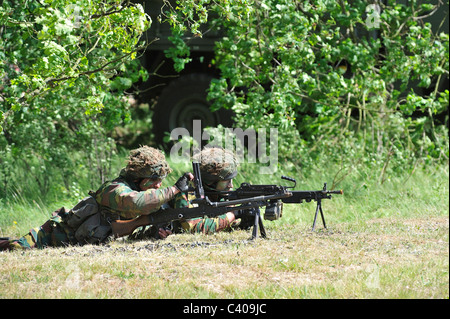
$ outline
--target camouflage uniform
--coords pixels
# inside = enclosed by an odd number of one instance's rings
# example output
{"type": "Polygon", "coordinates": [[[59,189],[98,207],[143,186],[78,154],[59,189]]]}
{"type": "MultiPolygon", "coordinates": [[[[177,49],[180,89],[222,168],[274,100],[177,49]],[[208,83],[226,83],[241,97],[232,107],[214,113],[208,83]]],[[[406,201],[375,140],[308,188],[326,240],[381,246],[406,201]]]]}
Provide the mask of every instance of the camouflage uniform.
{"type": "Polygon", "coordinates": [[[15,240],[4,241],[1,245],[3,249],[8,249],[12,250],[17,249],[44,248],[48,246],[56,247],[69,245],[70,244],[76,244],[76,240],[74,236],[74,231],[63,222],[68,213],[68,212],[64,207],[52,213],[52,214],[49,220],[45,222],[42,226],[31,229],[28,234],[25,235],[19,239],[15,240]]]}
{"type": "Polygon", "coordinates": [[[151,189],[144,191],[139,191],[137,185],[133,182],[125,178],[122,171],[121,175],[114,181],[103,184],[95,194],[95,197],[102,210],[116,217],[115,219],[130,219],[138,217],[140,215],[146,215],[159,210],[162,205],[175,197],[174,196],[171,186],[164,189],[151,189]]]}
{"type": "Polygon", "coordinates": [[[44,248],[48,246],[55,247],[73,244],[99,243],[107,241],[111,232],[110,221],[118,219],[131,219],[143,214],[149,214],[160,209],[161,205],[174,198],[174,190],[170,187],[163,189],[149,189],[145,191],[140,191],[139,186],[133,181],[146,178],[163,179],[171,171],[162,153],[155,149],[145,146],[130,152],[130,159],[126,168],[122,169],[117,179],[103,184],[96,192],[91,194],[98,204],[98,230],[91,227],[87,229],[86,239],[81,242],[75,233],[81,229],[74,229],[68,221],[73,211],[62,208],[54,212],[49,220],[41,226],[33,229],[26,235],[17,240],[0,241],[0,249],[10,249],[44,248]],[[99,233],[97,237],[95,232],[99,233]]]}

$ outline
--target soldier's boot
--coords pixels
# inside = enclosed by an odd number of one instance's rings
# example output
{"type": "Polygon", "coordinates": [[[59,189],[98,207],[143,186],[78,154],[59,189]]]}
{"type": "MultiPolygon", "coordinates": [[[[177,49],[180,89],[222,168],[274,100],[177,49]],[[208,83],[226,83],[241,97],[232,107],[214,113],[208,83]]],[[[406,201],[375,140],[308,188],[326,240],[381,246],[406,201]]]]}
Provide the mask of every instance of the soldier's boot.
{"type": "Polygon", "coordinates": [[[1,237],[0,240],[0,251],[8,250],[12,249],[10,247],[10,242],[9,238],[1,237]]]}

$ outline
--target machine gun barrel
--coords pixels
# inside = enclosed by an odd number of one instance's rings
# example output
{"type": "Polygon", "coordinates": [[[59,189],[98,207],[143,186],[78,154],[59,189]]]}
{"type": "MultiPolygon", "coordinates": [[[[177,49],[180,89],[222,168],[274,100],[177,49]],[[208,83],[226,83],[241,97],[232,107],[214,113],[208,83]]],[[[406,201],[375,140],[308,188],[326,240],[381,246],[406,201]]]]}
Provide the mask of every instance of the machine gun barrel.
{"type": "Polygon", "coordinates": [[[343,190],[328,190],[326,191],[321,190],[317,191],[290,191],[292,192],[292,196],[288,198],[281,200],[285,203],[300,203],[304,200],[308,202],[312,200],[325,199],[325,198],[330,199],[332,194],[343,194],[343,190]]]}
{"type": "MultiPolygon", "coordinates": [[[[251,197],[264,196],[269,196],[272,194],[288,193],[292,195],[288,196],[278,198],[282,203],[289,204],[299,204],[304,201],[308,202],[313,201],[317,201],[317,206],[312,229],[314,230],[318,213],[320,212],[325,229],[326,227],[325,220],[322,209],[322,199],[331,199],[333,194],[343,194],[343,190],[328,190],[325,182],[322,190],[291,191],[287,192],[287,188],[293,188],[293,187],[274,185],[254,185],[247,183],[242,183],[240,187],[234,191],[231,191],[222,195],[227,199],[227,203],[238,200],[247,199],[251,197]]],[[[295,179],[284,176],[282,176],[282,179],[296,183],[295,179]]]]}

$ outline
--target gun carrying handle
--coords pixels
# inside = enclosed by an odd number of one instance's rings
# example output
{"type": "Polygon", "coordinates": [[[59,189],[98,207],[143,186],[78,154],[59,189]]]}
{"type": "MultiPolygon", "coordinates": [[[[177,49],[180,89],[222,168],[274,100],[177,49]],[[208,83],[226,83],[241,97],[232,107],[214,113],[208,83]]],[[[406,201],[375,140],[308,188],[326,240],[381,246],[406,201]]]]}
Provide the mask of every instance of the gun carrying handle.
{"type": "Polygon", "coordinates": [[[294,186],[288,188],[295,188],[296,184],[296,180],[293,178],[286,176],[283,175],[282,174],[281,179],[289,181],[294,183],[294,186]]]}

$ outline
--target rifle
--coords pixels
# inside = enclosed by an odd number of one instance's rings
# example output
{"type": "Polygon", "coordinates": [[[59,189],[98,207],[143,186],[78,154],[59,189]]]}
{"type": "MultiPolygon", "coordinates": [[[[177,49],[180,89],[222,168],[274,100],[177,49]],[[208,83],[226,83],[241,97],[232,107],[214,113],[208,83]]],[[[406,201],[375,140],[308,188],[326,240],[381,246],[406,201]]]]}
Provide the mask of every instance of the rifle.
{"type": "Polygon", "coordinates": [[[191,202],[197,206],[195,207],[173,208],[169,207],[162,208],[156,212],[146,215],[142,215],[137,218],[130,220],[116,220],[111,222],[112,232],[115,238],[130,235],[137,227],[151,225],[166,225],[173,221],[203,217],[208,217],[213,218],[231,211],[243,210],[254,218],[253,226],[252,239],[257,237],[258,226],[260,230],[261,237],[267,238],[260,214],[260,207],[271,205],[275,201],[288,198],[293,195],[285,188],[280,188],[269,193],[265,194],[257,194],[254,196],[250,196],[225,201],[213,202],[205,195],[202,184],[199,163],[193,162],[194,187],[194,191],[196,198],[191,202]]]}
{"type": "MultiPolygon", "coordinates": [[[[282,207],[283,203],[289,204],[307,202],[316,201],[317,203],[312,229],[314,230],[318,214],[320,212],[324,228],[327,229],[322,208],[322,199],[331,199],[331,194],[343,194],[343,190],[327,190],[327,183],[324,183],[323,190],[301,191],[290,191],[291,196],[270,201],[266,206],[264,218],[268,220],[274,220],[280,218],[282,213],[282,207]]],[[[296,184],[296,180],[292,178],[284,176],[280,178],[294,183],[294,186],[264,185],[252,185],[248,183],[242,183],[239,188],[234,191],[226,192],[222,192],[221,196],[226,200],[230,200],[250,198],[254,196],[268,195],[270,194],[286,192],[289,188],[295,188],[296,184]]]]}

